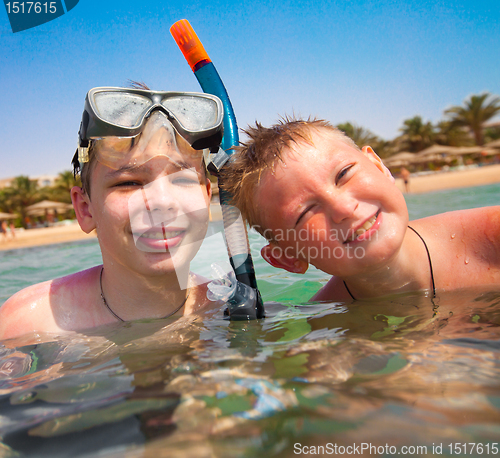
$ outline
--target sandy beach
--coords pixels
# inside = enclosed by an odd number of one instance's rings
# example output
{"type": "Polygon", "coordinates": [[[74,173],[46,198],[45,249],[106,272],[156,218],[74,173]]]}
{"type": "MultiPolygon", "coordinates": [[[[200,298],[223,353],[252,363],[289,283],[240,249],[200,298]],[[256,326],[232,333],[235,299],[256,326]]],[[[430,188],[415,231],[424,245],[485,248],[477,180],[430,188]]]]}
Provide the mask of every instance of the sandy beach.
{"type": "Polygon", "coordinates": [[[90,234],[85,234],[76,221],[71,224],[60,226],[48,227],[25,230],[17,229],[16,234],[14,239],[10,238],[10,232],[7,241],[0,235],[0,251],[22,248],[60,243],[69,242],[85,239],[96,239],[95,231],[90,234]]]}
{"type": "MultiPolygon", "coordinates": [[[[58,226],[32,229],[27,230],[16,228],[16,234],[14,239],[10,238],[10,232],[6,241],[0,233],[0,252],[2,251],[23,248],[69,242],[87,239],[96,239],[96,235],[95,231],[89,234],[84,233],[76,221],[70,224],[58,226]]],[[[220,220],[222,217],[220,206],[211,204],[211,220],[220,220]]]]}
{"type": "MultiPolygon", "coordinates": [[[[410,193],[421,193],[449,189],[490,184],[500,182],[500,165],[491,165],[458,171],[444,172],[439,172],[427,175],[410,177],[410,193]]],[[[6,241],[0,235],[0,251],[44,245],[61,243],[96,238],[95,232],[86,235],[76,222],[62,226],[25,230],[17,230],[15,240],[10,238],[6,241]]],[[[220,206],[212,205],[211,211],[213,219],[220,219],[220,206]]],[[[398,178],[396,184],[400,190],[404,192],[404,182],[398,178]]]]}
{"type": "MultiPolygon", "coordinates": [[[[410,176],[409,184],[410,188],[410,193],[416,194],[441,190],[484,185],[500,182],[500,164],[497,164],[456,171],[442,172],[438,172],[426,175],[416,176],[410,176]]],[[[395,183],[401,191],[404,191],[404,185],[403,180],[398,178],[395,183]]]]}

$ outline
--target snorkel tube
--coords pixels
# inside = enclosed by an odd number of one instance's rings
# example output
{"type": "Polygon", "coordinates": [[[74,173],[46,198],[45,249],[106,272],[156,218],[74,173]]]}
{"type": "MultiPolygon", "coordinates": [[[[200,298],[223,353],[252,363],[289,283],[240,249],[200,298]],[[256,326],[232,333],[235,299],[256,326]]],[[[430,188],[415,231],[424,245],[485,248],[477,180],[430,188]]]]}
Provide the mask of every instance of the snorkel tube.
{"type": "Polygon", "coordinates": [[[248,239],[246,228],[240,213],[234,206],[230,205],[231,195],[221,187],[221,178],[218,174],[233,152],[232,147],[239,145],[238,129],[233,109],[225,87],[216,69],[195,32],[187,20],[183,19],[173,24],[170,30],[173,37],[194,73],[203,91],[221,98],[224,108],[224,134],[221,147],[217,153],[211,155],[211,161],[207,169],[213,174],[218,176],[219,194],[224,226],[225,237],[230,261],[239,283],[236,291],[245,290],[244,285],[250,286],[256,294],[244,295],[248,299],[241,299],[233,298],[227,302],[230,320],[246,320],[264,317],[264,306],[257,285],[248,239]]]}

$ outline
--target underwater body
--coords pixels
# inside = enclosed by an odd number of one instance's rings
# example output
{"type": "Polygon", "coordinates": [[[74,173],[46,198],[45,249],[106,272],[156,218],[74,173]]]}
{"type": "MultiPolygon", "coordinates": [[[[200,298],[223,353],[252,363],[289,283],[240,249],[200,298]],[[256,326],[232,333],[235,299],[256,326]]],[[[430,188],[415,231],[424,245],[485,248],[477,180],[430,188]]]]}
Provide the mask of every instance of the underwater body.
{"type": "MultiPolygon", "coordinates": [[[[250,242],[260,291],[266,304],[266,319],[246,322],[226,321],[222,311],[204,317],[140,321],[103,327],[59,337],[26,335],[0,347],[0,457],[149,457],[231,457],[325,455],[500,456],[500,288],[470,288],[453,292],[439,293],[434,301],[426,294],[401,295],[347,305],[337,302],[307,304],[307,300],[327,281],[327,275],[314,269],[300,276],[272,268],[257,254],[265,240],[251,231],[250,242]]],[[[0,304],[28,285],[81,270],[102,263],[97,241],[83,242],[0,252],[0,304]]],[[[464,208],[499,204],[500,184],[479,187],[406,196],[411,219],[464,208]]],[[[209,277],[210,255],[193,262],[192,269],[209,277]]],[[[223,244],[214,243],[213,251],[225,250],[223,244]]]]}

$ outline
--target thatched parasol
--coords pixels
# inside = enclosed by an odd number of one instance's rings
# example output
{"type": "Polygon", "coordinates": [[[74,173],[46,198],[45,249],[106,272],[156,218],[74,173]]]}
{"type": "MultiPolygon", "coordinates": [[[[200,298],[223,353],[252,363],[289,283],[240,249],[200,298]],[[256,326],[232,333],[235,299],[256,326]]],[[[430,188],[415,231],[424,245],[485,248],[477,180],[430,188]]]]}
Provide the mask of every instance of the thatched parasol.
{"type": "Polygon", "coordinates": [[[64,211],[70,210],[74,207],[70,204],[59,202],[45,200],[26,207],[26,214],[31,216],[36,215],[41,215],[51,210],[64,211]]]}
{"type": "Polygon", "coordinates": [[[498,140],[495,140],[485,144],[484,146],[487,148],[500,148],[500,139],[496,139],[498,140]]]}
{"type": "Polygon", "coordinates": [[[422,150],[417,153],[419,157],[423,157],[429,155],[442,154],[446,154],[448,153],[456,147],[441,145],[435,144],[423,150],[422,150]]]}
{"type": "Polygon", "coordinates": [[[459,147],[455,148],[449,153],[450,155],[461,156],[469,154],[480,155],[490,155],[498,153],[495,150],[481,146],[474,146],[472,147],[459,147]]]}
{"type": "Polygon", "coordinates": [[[18,217],[18,215],[9,213],[0,212],[0,220],[14,219],[18,217]]]}
{"type": "Polygon", "coordinates": [[[382,160],[387,167],[396,167],[408,165],[412,162],[415,157],[415,153],[405,152],[401,152],[382,160]]]}

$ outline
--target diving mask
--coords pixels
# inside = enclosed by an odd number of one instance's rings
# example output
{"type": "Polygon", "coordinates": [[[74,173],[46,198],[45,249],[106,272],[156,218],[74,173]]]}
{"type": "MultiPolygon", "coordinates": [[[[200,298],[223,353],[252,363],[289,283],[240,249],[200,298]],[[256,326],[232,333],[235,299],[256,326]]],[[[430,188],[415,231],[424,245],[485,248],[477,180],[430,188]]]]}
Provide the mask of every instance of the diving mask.
{"type": "Polygon", "coordinates": [[[87,94],[79,133],[78,150],[78,158],[81,163],[88,162],[88,151],[92,140],[107,139],[108,146],[98,159],[106,165],[116,168],[116,161],[122,162],[135,148],[133,162],[137,165],[138,154],[137,143],[141,144],[141,137],[138,142],[133,141],[138,135],[152,137],[147,131],[152,120],[154,125],[150,130],[161,125],[171,132],[175,129],[176,137],[180,136],[187,144],[192,150],[217,149],[223,137],[223,105],[219,98],[208,94],[196,93],[154,91],[138,89],[103,87],[91,89],[87,94]]]}

